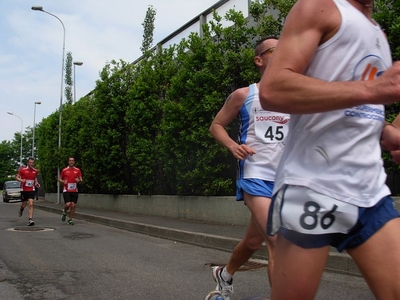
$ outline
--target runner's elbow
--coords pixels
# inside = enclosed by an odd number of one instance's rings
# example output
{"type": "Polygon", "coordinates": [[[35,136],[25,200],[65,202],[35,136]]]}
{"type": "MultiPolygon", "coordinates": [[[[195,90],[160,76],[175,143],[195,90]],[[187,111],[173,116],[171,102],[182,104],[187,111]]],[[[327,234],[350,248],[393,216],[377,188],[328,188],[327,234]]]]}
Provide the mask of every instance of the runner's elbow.
{"type": "Polygon", "coordinates": [[[260,86],[259,95],[261,107],[265,110],[272,111],[279,111],[279,101],[277,101],[277,94],[275,90],[267,85],[263,86],[260,86]]]}

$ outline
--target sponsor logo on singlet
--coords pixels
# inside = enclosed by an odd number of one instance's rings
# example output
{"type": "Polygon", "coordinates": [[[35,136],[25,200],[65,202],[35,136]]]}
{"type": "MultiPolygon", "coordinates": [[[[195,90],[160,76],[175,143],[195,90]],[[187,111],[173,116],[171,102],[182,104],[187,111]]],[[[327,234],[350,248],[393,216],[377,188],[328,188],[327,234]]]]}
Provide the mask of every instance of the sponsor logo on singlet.
{"type": "MultiPolygon", "coordinates": [[[[362,59],[355,67],[352,80],[355,81],[366,81],[373,80],[382,75],[384,71],[388,68],[384,62],[379,56],[373,55],[368,55],[362,59]]],[[[346,117],[355,118],[374,120],[382,123],[385,119],[385,113],[382,105],[377,105],[369,104],[367,105],[362,105],[347,109],[344,113],[346,117]]]]}

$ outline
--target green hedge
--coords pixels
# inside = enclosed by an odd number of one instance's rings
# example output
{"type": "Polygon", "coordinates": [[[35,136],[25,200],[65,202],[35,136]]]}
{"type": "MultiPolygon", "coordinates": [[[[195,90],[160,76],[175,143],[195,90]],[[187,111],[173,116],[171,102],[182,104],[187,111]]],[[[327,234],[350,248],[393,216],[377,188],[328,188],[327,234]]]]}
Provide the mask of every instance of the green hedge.
{"type": "MultiPolygon", "coordinates": [[[[75,104],[64,104],[62,114],[62,147],[58,150],[58,111],[47,117],[37,126],[37,140],[40,162],[40,169],[47,192],[56,192],[57,166],[64,167],[70,154],[76,157],[77,165],[83,170],[84,180],[81,191],[89,193],[124,194],[234,195],[236,171],[234,158],[210,136],[208,129],[213,118],[222,106],[227,96],[236,89],[250,84],[258,80],[259,74],[253,63],[253,47],[256,40],[267,35],[278,35],[288,11],[295,1],[253,1],[250,9],[251,23],[239,12],[230,9],[223,18],[214,12],[213,20],[203,26],[204,36],[193,33],[178,44],[149,55],[137,64],[133,65],[123,61],[112,61],[104,67],[91,94],[81,99],[75,104]],[[231,22],[232,26],[223,29],[223,19],[231,22]],[[275,14],[267,13],[275,8],[275,14]]],[[[377,13],[382,24],[391,24],[393,32],[399,35],[398,6],[396,14],[381,8],[377,13]],[[395,24],[383,22],[388,15],[395,24]]],[[[398,106],[388,109],[391,115],[397,114],[398,106]]],[[[399,41],[396,35],[397,40],[389,38],[394,48],[399,41]]],[[[235,125],[227,129],[235,136],[235,125]]],[[[379,8],[382,1],[377,1],[379,8]]]]}

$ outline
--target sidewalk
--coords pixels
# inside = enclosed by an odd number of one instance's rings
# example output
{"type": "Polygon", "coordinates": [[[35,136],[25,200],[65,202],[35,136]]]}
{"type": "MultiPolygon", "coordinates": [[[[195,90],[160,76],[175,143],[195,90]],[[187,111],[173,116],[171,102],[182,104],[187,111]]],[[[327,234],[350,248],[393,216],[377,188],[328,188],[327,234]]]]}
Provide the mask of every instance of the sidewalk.
{"type": "MultiPolygon", "coordinates": [[[[73,219],[79,219],[104,225],[148,235],[172,240],[184,243],[231,252],[235,246],[245,234],[245,227],[241,226],[214,224],[191,220],[178,219],[136,214],[124,213],[92,209],[82,208],[78,206],[73,219]]],[[[355,264],[348,254],[338,252],[332,248],[326,267],[326,271],[338,272],[343,274],[356,275],[360,276],[360,272],[355,264]]],[[[61,216],[61,211],[64,205],[47,202],[43,198],[35,202],[35,208],[58,214],[61,216]]],[[[267,259],[267,251],[263,249],[254,254],[253,258],[258,259],[267,259]]],[[[227,263],[229,258],[229,254],[227,254],[227,263]]],[[[75,224],[79,227],[79,221],[75,224]]]]}

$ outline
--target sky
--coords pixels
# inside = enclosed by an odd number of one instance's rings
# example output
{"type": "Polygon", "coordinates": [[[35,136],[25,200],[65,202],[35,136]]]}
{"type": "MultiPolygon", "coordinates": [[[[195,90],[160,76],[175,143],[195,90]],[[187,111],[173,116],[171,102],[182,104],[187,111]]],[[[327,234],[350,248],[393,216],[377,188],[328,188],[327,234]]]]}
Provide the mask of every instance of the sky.
{"type": "MultiPolygon", "coordinates": [[[[52,0],[0,0],[0,141],[13,141],[15,133],[21,132],[21,125],[24,131],[28,126],[32,128],[35,120],[36,124],[57,110],[60,106],[63,42],[63,28],[61,22],[47,13],[32,10],[31,6],[42,6],[44,10],[58,17],[65,26],[65,54],[72,52],[73,61],[84,63],[80,66],[75,66],[75,88],[77,100],[92,91],[103,67],[112,60],[132,62],[141,56],[141,47],[143,39],[143,24],[147,9],[151,4],[156,11],[153,38],[153,46],[219,1],[217,0],[78,0],[59,1],[52,0]],[[14,115],[6,114],[11,111],[14,115]]],[[[227,9],[246,10],[248,0],[230,0],[218,11],[222,16],[227,9]]],[[[63,89],[63,102],[65,100],[63,89]]]]}

